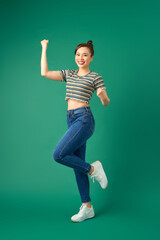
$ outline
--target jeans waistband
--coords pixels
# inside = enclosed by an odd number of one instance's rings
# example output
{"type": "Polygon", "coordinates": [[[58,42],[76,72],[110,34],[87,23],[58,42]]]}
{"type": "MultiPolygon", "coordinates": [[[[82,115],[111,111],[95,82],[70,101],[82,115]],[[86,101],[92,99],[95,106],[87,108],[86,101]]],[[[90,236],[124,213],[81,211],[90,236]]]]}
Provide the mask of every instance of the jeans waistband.
{"type": "Polygon", "coordinates": [[[76,113],[74,114],[81,112],[91,112],[91,111],[90,107],[81,107],[79,108],[67,110],[67,113],[74,113],[72,114],[76,113]]]}

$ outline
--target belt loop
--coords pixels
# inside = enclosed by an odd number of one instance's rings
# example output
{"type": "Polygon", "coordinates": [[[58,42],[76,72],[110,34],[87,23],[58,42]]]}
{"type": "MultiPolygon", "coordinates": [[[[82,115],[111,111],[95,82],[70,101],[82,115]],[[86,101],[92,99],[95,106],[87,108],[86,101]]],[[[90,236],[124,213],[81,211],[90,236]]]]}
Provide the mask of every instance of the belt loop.
{"type": "Polygon", "coordinates": [[[89,109],[90,108],[86,107],[87,111],[87,113],[89,113],[89,109]]]}

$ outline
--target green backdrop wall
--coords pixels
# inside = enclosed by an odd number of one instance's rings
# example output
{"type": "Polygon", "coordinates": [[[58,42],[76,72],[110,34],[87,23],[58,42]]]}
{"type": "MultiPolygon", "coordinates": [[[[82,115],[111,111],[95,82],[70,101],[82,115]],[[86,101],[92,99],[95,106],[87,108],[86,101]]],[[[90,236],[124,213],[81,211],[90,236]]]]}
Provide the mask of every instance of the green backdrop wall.
{"type": "Polygon", "coordinates": [[[1,113],[0,124],[1,128],[0,157],[0,217],[1,239],[52,239],[62,239],[66,237],[73,239],[88,239],[88,237],[95,239],[100,236],[110,239],[160,239],[159,225],[160,203],[160,160],[159,148],[160,118],[159,96],[160,62],[160,16],[159,11],[160,5],[158,1],[77,1],[16,1],[1,2],[1,50],[0,67],[1,71],[0,90],[0,99],[1,113]],[[90,194],[96,215],[95,219],[76,224],[70,222],[70,217],[78,212],[81,202],[74,174],[72,169],[54,162],[52,154],[54,148],[67,129],[66,117],[67,105],[65,98],[65,83],[47,79],[41,76],[40,64],[41,56],[41,40],[48,39],[47,59],[49,70],[78,69],[73,56],[77,44],[93,40],[95,55],[89,69],[102,75],[107,88],[107,92],[110,99],[109,107],[103,106],[95,91],[90,102],[90,106],[95,118],[95,131],[92,137],[88,140],[86,156],[87,162],[91,163],[96,160],[101,160],[108,177],[109,184],[107,190],[102,190],[96,181],[94,185],[90,180],[90,194]]]}

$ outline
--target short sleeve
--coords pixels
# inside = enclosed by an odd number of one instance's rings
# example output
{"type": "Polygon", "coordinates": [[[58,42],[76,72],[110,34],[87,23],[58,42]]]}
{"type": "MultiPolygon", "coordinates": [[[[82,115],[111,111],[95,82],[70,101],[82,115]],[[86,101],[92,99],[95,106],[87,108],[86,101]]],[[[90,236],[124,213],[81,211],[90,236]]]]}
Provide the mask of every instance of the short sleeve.
{"type": "Polygon", "coordinates": [[[105,84],[103,80],[101,75],[98,74],[94,79],[94,88],[96,91],[99,87],[103,87],[101,88],[106,89],[105,84]]]}
{"type": "Polygon", "coordinates": [[[60,74],[62,77],[62,81],[65,81],[66,83],[68,75],[70,71],[70,69],[66,69],[68,70],[60,70],[60,74]]]}

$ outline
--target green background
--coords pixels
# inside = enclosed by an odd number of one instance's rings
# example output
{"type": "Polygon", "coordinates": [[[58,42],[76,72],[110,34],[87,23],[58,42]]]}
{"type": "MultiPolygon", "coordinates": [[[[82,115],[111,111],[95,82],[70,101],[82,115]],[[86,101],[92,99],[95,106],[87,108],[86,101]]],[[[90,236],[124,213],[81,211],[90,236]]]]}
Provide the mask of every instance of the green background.
{"type": "Polygon", "coordinates": [[[160,67],[160,6],[159,1],[73,1],[16,1],[1,2],[1,53],[0,64],[1,74],[0,87],[1,125],[0,160],[0,235],[2,240],[24,239],[96,239],[102,237],[106,239],[160,239],[159,221],[160,213],[160,156],[159,152],[160,120],[159,93],[160,67]],[[70,219],[72,215],[77,213],[81,204],[81,200],[76,183],[73,169],[57,163],[53,160],[52,153],[54,148],[67,129],[66,117],[67,105],[65,98],[65,82],[53,81],[41,76],[40,62],[42,49],[40,43],[44,38],[49,40],[47,52],[48,70],[78,69],[74,59],[74,52],[77,44],[93,40],[95,53],[94,58],[90,66],[90,70],[97,72],[103,76],[110,102],[109,106],[104,107],[94,91],[90,104],[95,120],[96,127],[93,136],[87,141],[86,161],[90,163],[97,160],[101,160],[108,177],[109,184],[106,190],[101,189],[97,181],[93,184],[90,178],[90,196],[96,215],[94,219],[78,223],[72,223],[70,219]]]}

